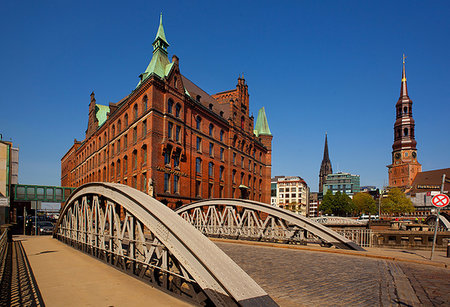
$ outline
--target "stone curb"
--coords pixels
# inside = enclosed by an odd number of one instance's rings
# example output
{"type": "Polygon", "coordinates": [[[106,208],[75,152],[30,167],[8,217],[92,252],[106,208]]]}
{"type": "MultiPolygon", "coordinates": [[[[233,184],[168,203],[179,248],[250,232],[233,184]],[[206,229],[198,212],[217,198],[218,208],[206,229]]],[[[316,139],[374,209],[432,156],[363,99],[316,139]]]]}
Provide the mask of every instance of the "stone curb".
{"type": "Polygon", "coordinates": [[[353,251],[337,249],[321,249],[317,248],[298,245],[281,244],[266,242],[247,241],[219,238],[210,238],[210,240],[218,242],[229,243],[269,247],[280,248],[293,249],[310,251],[339,254],[355,256],[371,258],[388,260],[395,261],[408,262],[418,264],[427,265],[450,269],[449,265],[444,263],[420,260],[410,259],[398,257],[390,256],[386,256],[366,253],[358,251],[353,251]]]}

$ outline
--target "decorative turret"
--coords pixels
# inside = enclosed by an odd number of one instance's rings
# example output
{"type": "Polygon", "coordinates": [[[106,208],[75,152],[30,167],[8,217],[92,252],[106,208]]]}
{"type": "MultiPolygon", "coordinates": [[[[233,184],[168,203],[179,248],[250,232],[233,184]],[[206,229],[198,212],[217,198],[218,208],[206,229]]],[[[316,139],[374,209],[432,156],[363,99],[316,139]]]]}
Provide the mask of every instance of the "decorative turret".
{"type": "Polygon", "coordinates": [[[415,139],[415,124],[412,113],[412,101],[408,95],[406,74],[405,61],[406,58],[403,54],[403,61],[401,85],[400,96],[396,104],[396,120],[394,124],[394,142],[392,146],[392,164],[388,165],[389,171],[389,186],[403,187],[406,188],[411,185],[417,173],[421,171],[421,166],[417,161],[417,152],[416,147],[417,143],[415,139]]]}
{"type": "Polygon", "coordinates": [[[272,135],[270,130],[265,112],[265,108],[263,107],[259,110],[257,120],[255,125],[254,134],[258,137],[261,135],[272,135]]]}
{"type": "Polygon", "coordinates": [[[325,142],[323,158],[320,169],[319,176],[319,193],[323,193],[323,187],[327,175],[332,174],[332,167],[331,162],[329,158],[328,146],[327,139],[327,134],[326,132],[325,138],[325,142]]]}
{"type": "Polygon", "coordinates": [[[170,69],[173,64],[169,62],[168,55],[168,50],[169,44],[166,39],[162,21],[162,12],[160,18],[160,22],[159,26],[154,42],[152,43],[153,47],[153,55],[151,60],[145,72],[140,75],[140,80],[137,87],[144,81],[152,74],[156,75],[162,79],[167,76],[170,69]]]}

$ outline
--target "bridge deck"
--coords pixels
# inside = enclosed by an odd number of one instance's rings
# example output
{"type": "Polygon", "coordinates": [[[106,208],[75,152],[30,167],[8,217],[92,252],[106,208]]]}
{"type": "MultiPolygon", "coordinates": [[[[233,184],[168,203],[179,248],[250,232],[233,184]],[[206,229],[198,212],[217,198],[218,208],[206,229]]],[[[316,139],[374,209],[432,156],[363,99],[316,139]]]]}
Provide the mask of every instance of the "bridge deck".
{"type": "Polygon", "coordinates": [[[44,302],[46,306],[139,306],[150,302],[154,306],[190,306],[190,305],[158,290],[145,283],[123,273],[49,236],[27,237],[23,236],[14,238],[21,241],[30,263],[44,302]]]}

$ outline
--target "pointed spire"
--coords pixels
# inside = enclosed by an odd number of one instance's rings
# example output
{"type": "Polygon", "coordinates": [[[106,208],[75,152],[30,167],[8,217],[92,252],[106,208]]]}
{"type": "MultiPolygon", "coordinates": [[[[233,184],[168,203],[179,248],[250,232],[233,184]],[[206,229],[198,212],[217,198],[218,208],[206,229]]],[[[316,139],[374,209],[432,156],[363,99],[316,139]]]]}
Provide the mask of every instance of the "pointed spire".
{"type": "Polygon", "coordinates": [[[401,91],[400,96],[408,96],[407,87],[405,63],[406,56],[403,53],[403,65],[402,74],[401,87],[401,91]]]}
{"type": "Polygon", "coordinates": [[[169,44],[166,39],[164,30],[162,20],[162,13],[161,11],[160,18],[160,22],[158,30],[153,44],[155,44],[156,43],[158,39],[160,39],[167,44],[168,47],[169,45],[169,44]]]}
{"type": "Polygon", "coordinates": [[[140,80],[136,87],[136,88],[140,86],[152,73],[158,76],[162,79],[167,76],[173,64],[169,62],[167,49],[169,45],[166,39],[162,22],[162,12],[160,18],[160,22],[158,30],[155,39],[153,43],[153,56],[144,73],[139,76],[140,80]]]}
{"type": "Polygon", "coordinates": [[[325,161],[329,161],[328,145],[327,140],[327,133],[326,131],[325,142],[324,151],[323,160],[325,161]]]}
{"type": "Polygon", "coordinates": [[[254,133],[258,138],[259,136],[260,135],[272,135],[269,127],[264,107],[263,107],[259,110],[257,120],[255,126],[254,133]]]}

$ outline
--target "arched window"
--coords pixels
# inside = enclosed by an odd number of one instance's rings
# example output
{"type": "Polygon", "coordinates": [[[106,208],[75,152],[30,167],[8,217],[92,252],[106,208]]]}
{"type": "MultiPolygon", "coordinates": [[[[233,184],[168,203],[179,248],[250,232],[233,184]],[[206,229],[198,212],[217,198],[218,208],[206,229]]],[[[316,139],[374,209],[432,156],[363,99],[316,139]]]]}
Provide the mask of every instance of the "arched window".
{"type": "Polygon", "coordinates": [[[201,165],[202,161],[201,158],[196,158],[196,172],[197,174],[201,174],[201,165]]]}
{"type": "Polygon", "coordinates": [[[124,116],[124,125],[125,127],[123,128],[127,128],[128,126],[128,116],[126,113],[124,116]]]}
{"type": "Polygon", "coordinates": [[[170,161],[171,161],[170,157],[171,153],[171,148],[166,148],[164,151],[163,156],[164,154],[164,162],[166,166],[170,166],[170,161]]]}
{"type": "Polygon", "coordinates": [[[224,116],[224,112],[222,111],[220,111],[220,116],[223,117],[224,116]]]}
{"type": "Polygon", "coordinates": [[[136,103],[133,108],[134,119],[135,121],[138,117],[138,107],[136,103]]]}
{"type": "Polygon", "coordinates": [[[116,170],[117,170],[116,173],[118,174],[116,174],[119,178],[121,171],[121,163],[120,158],[118,161],[117,159],[116,170]]]}
{"type": "Polygon", "coordinates": [[[223,140],[224,131],[222,129],[220,132],[220,141],[224,141],[223,140]]]}
{"type": "Polygon", "coordinates": [[[118,120],[117,126],[117,130],[119,134],[121,131],[121,120],[118,120]]]}
{"type": "Polygon", "coordinates": [[[115,125],[112,125],[111,137],[113,138],[115,135],[115,125]]]}
{"type": "Polygon", "coordinates": [[[209,135],[212,136],[213,134],[214,127],[213,124],[210,124],[209,127],[209,135]]]}
{"type": "Polygon", "coordinates": [[[404,136],[408,136],[408,128],[404,128],[404,136]]]}
{"type": "Polygon", "coordinates": [[[182,106],[178,103],[177,102],[175,110],[176,113],[176,117],[180,117],[181,107],[182,106]]]}
{"type": "Polygon", "coordinates": [[[144,113],[147,109],[148,102],[148,98],[146,94],[143,98],[143,111],[144,113]]]}
{"type": "Polygon", "coordinates": [[[111,175],[111,179],[115,178],[114,177],[115,166],[114,162],[112,162],[110,170],[111,175]]]}
{"type": "Polygon", "coordinates": [[[222,180],[223,180],[224,168],[224,166],[220,166],[219,171],[219,179],[222,180]]]}
{"type": "Polygon", "coordinates": [[[214,177],[214,166],[213,162],[209,162],[208,173],[208,174],[210,178],[214,177]]]}
{"type": "Polygon", "coordinates": [[[408,107],[406,106],[403,108],[404,114],[408,113],[408,107]]]}
{"type": "Polygon", "coordinates": [[[213,110],[213,104],[209,104],[209,109],[212,110],[213,110]]]}
{"type": "Polygon", "coordinates": [[[170,97],[168,101],[168,105],[167,112],[171,114],[172,114],[173,110],[173,107],[174,103],[172,99],[170,97]]]}
{"type": "Polygon", "coordinates": [[[241,129],[244,129],[245,119],[243,115],[241,118],[241,129]]]}
{"type": "Polygon", "coordinates": [[[200,102],[201,98],[200,94],[199,96],[198,94],[196,97],[197,102],[200,102]]]}
{"type": "Polygon", "coordinates": [[[196,129],[200,130],[201,124],[201,117],[197,116],[196,119],[196,129]]]}

